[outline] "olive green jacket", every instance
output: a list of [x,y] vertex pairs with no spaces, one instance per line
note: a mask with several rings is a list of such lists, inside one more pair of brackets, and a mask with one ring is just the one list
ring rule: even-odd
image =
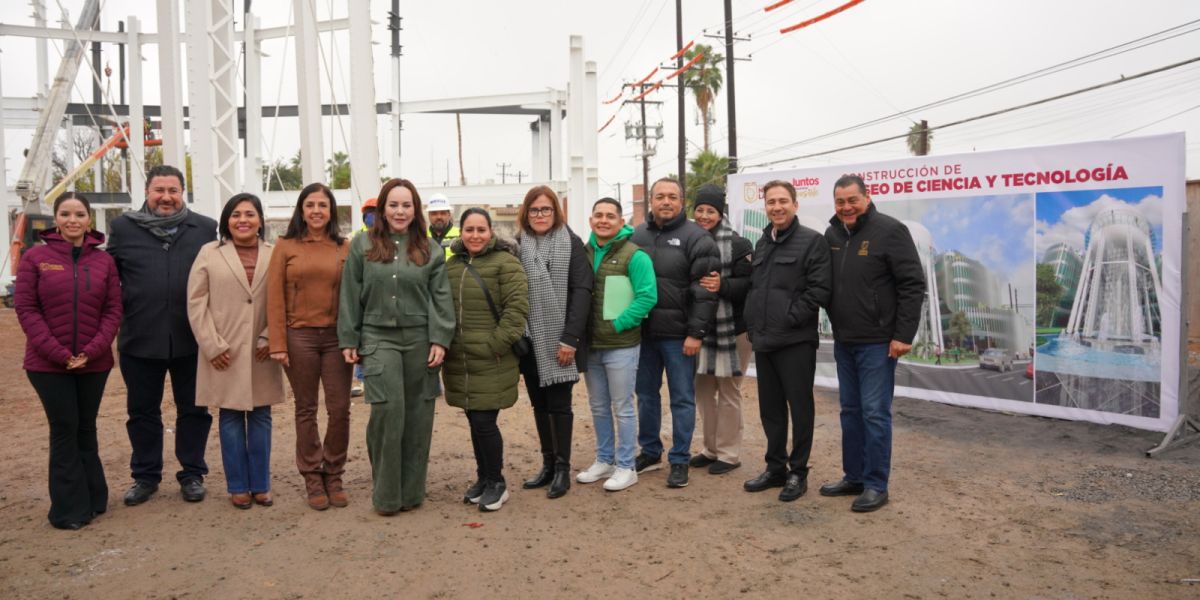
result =
[[437,244],[430,243],[430,256],[426,264],[418,266],[407,259],[407,235],[392,234],[397,247],[396,258],[387,264],[365,260],[365,252],[370,248],[370,238],[366,235],[355,236],[351,241],[341,280],[337,326],[339,348],[359,348],[362,343],[363,325],[392,328],[409,327],[427,328],[429,342],[448,347],[454,334],[455,322],[449,282],[446,275],[444,256]]
[[[450,246],[453,253],[447,264],[457,326],[443,368],[446,398],[449,405],[470,410],[493,410],[507,408],[516,403],[519,375],[518,360],[510,348],[524,333],[529,307],[527,281],[521,262],[514,254],[515,248],[505,241],[493,238],[479,255],[471,257],[460,239]],[[469,262],[488,287],[501,319],[498,324],[490,310],[481,287],[466,268]]]

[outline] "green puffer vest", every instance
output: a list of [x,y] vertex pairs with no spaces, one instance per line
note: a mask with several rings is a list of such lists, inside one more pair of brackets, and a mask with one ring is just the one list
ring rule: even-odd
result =
[[446,265],[457,322],[454,337],[447,352],[443,367],[446,400],[450,406],[471,410],[493,410],[511,407],[517,401],[519,376],[518,361],[511,349],[512,344],[523,335],[529,306],[527,280],[520,260],[514,256],[506,242],[493,240],[486,249],[470,261],[488,287],[501,319],[498,325],[490,310],[481,287],[466,267],[469,257],[460,239],[451,244],[455,253]]
[[[626,237],[612,242],[595,273],[593,288],[590,347],[596,349],[614,349],[631,347],[641,343],[641,326],[621,332],[615,331],[612,321],[603,319],[603,310],[605,287],[608,276],[628,276],[629,261],[640,248]],[[594,249],[590,243],[586,247],[589,263],[594,265]]]

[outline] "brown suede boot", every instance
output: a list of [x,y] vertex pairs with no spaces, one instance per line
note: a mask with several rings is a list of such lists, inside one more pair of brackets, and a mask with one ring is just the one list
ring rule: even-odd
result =
[[325,486],[330,504],[335,507],[342,508],[347,507],[349,503],[348,494],[344,489],[340,476],[325,476]]
[[320,511],[325,510],[330,507],[330,501],[328,495],[322,476],[319,474],[305,475],[305,481],[307,496],[307,501],[310,508]]

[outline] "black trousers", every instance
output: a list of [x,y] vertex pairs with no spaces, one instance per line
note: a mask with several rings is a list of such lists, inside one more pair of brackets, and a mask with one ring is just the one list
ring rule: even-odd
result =
[[109,371],[93,373],[51,373],[27,372],[28,378],[40,398],[48,420],[50,433],[49,456],[49,492],[51,503],[48,518],[53,525],[62,526],[68,523],[88,523],[94,514],[106,512],[108,492],[102,464],[99,457],[96,424],[98,412]]
[[[814,407],[813,387],[817,345],[812,343],[800,343],[772,352],[755,352],[760,417],[767,441],[765,457],[767,470],[778,473],[792,471],[807,477],[809,460],[813,441]],[[791,417],[792,451],[787,453],[789,412]]]
[[572,404],[572,390],[576,382],[565,382],[541,387],[537,369],[537,364],[532,352],[520,358],[519,367],[521,373],[524,377],[526,388],[534,410],[551,414],[573,415]]
[[161,407],[166,375],[170,374],[174,400],[176,407],[175,440],[175,454],[181,468],[176,475],[178,482],[196,478],[202,479],[208,472],[205,456],[205,449],[213,418],[205,407],[197,407],[195,402],[197,355],[166,359],[149,359],[120,354],[120,366],[127,389],[127,431],[132,446],[131,471],[134,480],[157,484],[162,481],[163,461],[163,428]]
[[482,480],[503,482],[502,468],[503,458],[503,439],[497,424],[499,410],[465,410],[469,423],[472,444],[477,465],[477,477]]

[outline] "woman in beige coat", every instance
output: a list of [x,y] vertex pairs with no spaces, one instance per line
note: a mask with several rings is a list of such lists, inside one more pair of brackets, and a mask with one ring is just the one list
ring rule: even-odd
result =
[[250,194],[237,194],[226,203],[218,223],[219,240],[203,246],[193,264],[188,281],[188,316],[200,350],[197,373],[197,405],[220,408],[219,429],[223,462],[231,501],[236,508],[247,509],[256,503],[266,507],[273,504],[270,492],[271,405],[283,402],[282,370],[277,363],[270,360],[267,336],[267,272],[273,246],[263,241],[262,207],[258,198]]

